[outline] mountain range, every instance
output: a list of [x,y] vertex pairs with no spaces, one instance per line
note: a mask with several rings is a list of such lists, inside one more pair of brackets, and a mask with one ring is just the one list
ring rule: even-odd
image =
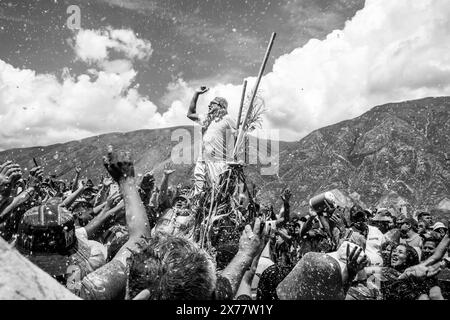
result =
[[[279,142],[279,171],[277,175],[265,176],[260,174],[261,165],[250,165],[245,168],[247,180],[257,185],[259,201],[281,204],[279,196],[283,188],[288,187],[292,190],[292,206],[294,212],[305,212],[311,197],[324,191],[338,189],[351,200],[369,207],[404,206],[410,213],[419,210],[433,210],[441,214],[450,214],[450,97],[431,98],[387,104],[376,107],[356,118],[318,129],[296,142]],[[161,178],[164,165],[171,162],[171,153],[178,141],[172,141],[172,133],[178,129],[185,129],[193,135],[193,126],[150,130],[142,130],[124,133],[111,133],[56,145],[14,149],[0,152],[0,161],[11,159],[29,170],[33,165],[33,156],[46,171],[62,179],[70,180],[74,175],[75,166],[82,167],[82,175],[93,179],[96,184],[102,175],[107,175],[102,163],[102,157],[105,153],[107,145],[111,144],[117,149],[130,151],[135,160],[136,172],[140,175],[147,171],[153,171],[157,179]],[[176,170],[172,180],[173,184],[190,184],[193,176],[193,164],[173,166]]]

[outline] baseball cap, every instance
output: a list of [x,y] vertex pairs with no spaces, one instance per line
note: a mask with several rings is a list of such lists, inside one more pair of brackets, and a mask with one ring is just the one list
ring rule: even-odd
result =
[[391,213],[387,210],[385,211],[377,212],[372,219],[372,221],[379,222],[388,222],[392,221],[392,217]]
[[447,229],[447,227],[441,222],[436,222],[432,227],[433,231],[435,231],[441,228]]

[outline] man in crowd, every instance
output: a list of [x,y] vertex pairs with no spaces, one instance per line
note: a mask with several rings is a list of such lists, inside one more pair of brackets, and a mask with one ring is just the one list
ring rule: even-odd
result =
[[420,235],[416,232],[418,227],[418,223],[417,222],[414,218],[409,217],[402,217],[398,222],[399,227],[400,225],[400,243],[409,245],[412,247],[419,249],[422,247],[422,239]]

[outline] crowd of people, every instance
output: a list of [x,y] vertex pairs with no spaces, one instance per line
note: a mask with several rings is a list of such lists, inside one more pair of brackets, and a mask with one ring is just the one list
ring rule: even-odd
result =
[[244,217],[256,209],[251,222],[248,218],[238,241],[217,245],[215,255],[196,244],[193,228],[196,222],[196,213],[191,204],[194,189],[169,186],[169,179],[174,170],[166,166],[161,184],[157,187],[152,173],[146,173],[137,184],[133,164],[128,153],[113,151],[111,146],[104,163],[110,177],[103,179],[99,185],[94,185],[91,179],[81,179],[79,168],[71,184],[45,177],[43,168],[37,167],[30,170],[28,177],[24,178],[20,167],[9,160],[0,166],[0,235],[33,263],[52,276],[73,293],[84,299],[229,299],[252,300],[309,299],[444,299],[449,295],[445,276],[448,266],[449,228],[443,223],[438,221],[428,212],[419,212],[415,218],[400,214],[393,208],[370,210],[355,205],[349,208],[334,206],[325,200],[326,206],[316,211],[312,207],[306,215],[293,215],[290,211],[291,192],[286,188],[281,195],[282,205],[278,214],[274,212],[273,206],[258,205],[254,208],[244,201],[246,195],[239,195]]
[[[282,204],[278,213],[274,204],[263,203],[248,186],[237,185],[235,193],[219,198],[234,202],[234,214],[200,216],[199,212],[211,211],[212,205],[201,201],[208,186],[204,173],[208,171],[208,163],[198,163],[195,170],[195,184],[170,186],[170,177],[174,172],[170,165],[165,166],[161,183],[157,185],[151,171],[139,178],[135,175],[134,164],[129,152],[116,151],[109,145],[103,160],[108,176],[93,183],[99,177],[81,177],[81,170],[77,167],[73,181],[57,180],[46,174],[44,167],[32,167],[26,177],[18,164],[8,161],[0,165],[0,236],[34,264],[46,272],[78,297],[88,300],[119,300],[124,299],[149,300],[360,300],[444,300],[449,296],[448,246],[450,242],[448,226],[428,212],[403,213],[393,208],[368,209],[355,204],[348,207],[338,205],[325,193],[311,199],[309,211],[299,214],[291,212],[291,193],[288,188],[282,191],[280,197]],[[217,133],[234,125],[226,115],[226,100],[217,97],[210,105],[210,116],[203,123],[196,115],[195,108],[198,96],[207,90],[203,87],[195,94],[188,116],[204,125],[204,134],[211,125]],[[211,167],[222,168],[217,176],[222,177],[231,170],[225,163],[216,164]],[[207,141],[214,143],[214,134]]]

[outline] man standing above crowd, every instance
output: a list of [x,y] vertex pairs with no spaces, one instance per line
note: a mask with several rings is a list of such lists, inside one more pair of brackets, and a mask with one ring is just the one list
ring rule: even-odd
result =
[[213,185],[218,184],[220,175],[227,169],[227,162],[234,160],[232,155],[233,145],[228,142],[234,142],[233,136],[237,125],[228,113],[228,103],[224,98],[218,97],[214,98],[210,103],[208,112],[205,118],[199,115],[196,110],[198,98],[202,94],[206,93],[209,89],[205,87],[202,87],[195,92],[188,111],[187,117],[193,121],[201,125],[202,133],[202,144],[201,151],[194,170],[195,186],[194,195],[201,193],[209,176],[209,182]]

